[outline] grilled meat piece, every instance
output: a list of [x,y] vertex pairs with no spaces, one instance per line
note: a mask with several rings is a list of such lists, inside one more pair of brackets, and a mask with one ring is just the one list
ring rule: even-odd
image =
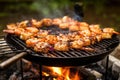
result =
[[80,49],[83,47],[84,43],[81,39],[77,40],[76,40],[70,43],[70,46],[71,48]]
[[[12,24],[7,25],[7,29],[3,30],[3,31],[7,33],[14,34],[20,37],[20,39],[24,40],[25,41],[27,46],[31,48],[34,48],[35,51],[40,52],[45,52],[45,53],[49,51],[51,49],[49,48],[54,48],[54,50],[63,51],[68,51],[70,47],[71,48],[79,49],[90,50],[87,48],[88,49],[83,48],[89,45],[94,44],[97,42],[102,41],[100,40],[111,38],[113,34],[120,34],[119,32],[117,32],[112,28],[105,28],[101,29],[100,26],[101,25],[95,24],[89,25],[88,23],[84,22],[79,22],[67,16],[62,17],[64,18],[57,18],[53,19],[47,18],[42,19],[39,21],[33,19],[30,21],[26,20],[15,24],[12,23]],[[63,33],[63,34],[59,32],[59,34],[57,35],[50,34],[48,30],[42,30],[41,26],[46,26],[50,28],[52,28],[48,26],[52,26],[55,25],[62,29],[68,29],[70,33],[66,34]],[[30,23],[30,25],[27,24]]]
[[37,42],[39,43],[35,44],[34,49],[36,52],[41,52],[48,53],[46,52],[50,51],[50,49],[51,45],[49,43],[45,42]]
[[68,51],[69,49],[68,42],[62,41],[57,42],[54,46],[54,49],[60,51]]

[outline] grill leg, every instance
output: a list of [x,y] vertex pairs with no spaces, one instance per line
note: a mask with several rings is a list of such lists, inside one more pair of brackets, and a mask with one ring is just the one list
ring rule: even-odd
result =
[[106,67],[105,76],[105,80],[107,80],[108,75],[108,71],[109,59],[109,54],[106,59]]
[[42,80],[42,65],[40,63],[39,67],[40,73],[39,71],[40,76],[40,80]]
[[21,71],[21,76],[22,80],[24,80],[23,73],[23,68],[22,64],[23,66],[22,60],[21,58],[20,63],[20,71],[21,69],[20,73]]

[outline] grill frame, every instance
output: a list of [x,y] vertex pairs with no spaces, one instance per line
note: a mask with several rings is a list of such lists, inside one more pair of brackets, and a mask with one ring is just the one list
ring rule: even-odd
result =
[[[80,50],[76,50],[72,49],[70,51],[66,52],[54,51],[54,53],[52,51],[52,56],[54,54],[54,55],[58,55],[59,56],[59,57],[48,56],[47,54],[43,53],[37,53],[35,52],[31,49],[26,47],[26,44],[20,39],[18,39],[20,38],[14,35],[8,34],[5,37],[5,39],[9,45],[10,45],[15,48],[17,49],[15,50],[14,48],[14,51],[20,50],[18,51],[21,51],[29,53],[25,56],[23,57],[28,60],[42,65],[51,66],[61,66],[59,67],[66,66],[82,66],[84,65],[93,63],[99,61],[103,59],[108,55],[118,46],[119,42],[119,40],[117,36],[116,35],[112,35],[114,36],[110,39],[106,39],[101,41],[100,42],[93,45],[88,46],[90,47],[94,47],[92,48],[98,47],[96,53],[95,51],[93,55],[93,52],[91,52]],[[73,50],[72,54],[71,53],[72,50]],[[47,53],[50,54],[51,54],[51,53]],[[59,55],[57,54],[61,54]],[[72,56],[70,55],[74,55]]]

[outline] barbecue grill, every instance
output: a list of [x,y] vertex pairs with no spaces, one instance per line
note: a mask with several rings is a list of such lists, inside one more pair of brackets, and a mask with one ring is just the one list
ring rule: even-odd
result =
[[[41,67],[42,65],[51,66],[81,66],[86,65],[99,61],[103,59],[111,53],[118,45],[119,44],[119,40],[117,36],[115,35],[113,35],[111,39],[105,39],[99,42],[96,42],[96,44],[88,46],[86,46],[93,49],[96,51],[88,51],[76,49],[70,49],[70,50],[66,52],[60,51],[51,51],[47,53],[40,53],[36,52],[32,49],[27,47],[24,41],[19,38],[18,36],[10,34],[6,34],[4,39],[6,40],[0,40],[1,41],[0,44],[7,43],[6,45],[0,45],[1,55],[11,54],[13,53],[17,53],[17,56],[14,57],[2,64],[0,64],[0,69],[5,67],[11,63],[8,62],[15,62],[15,60],[18,60],[23,57],[24,58],[30,61],[40,64],[40,77],[42,78],[42,73],[41,75],[42,67]],[[56,35],[60,33],[61,33],[65,34],[69,32],[68,30],[62,30],[58,28],[57,30],[54,26],[50,27],[43,27],[43,30],[52,30],[51,33],[52,34]],[[107,57],[106,74],[107,75],[108,58],[109,57]],[[22,69],[22,65],[21,66],[21,71],[22,77],[23,79]],[[10,47],[13,50],[5,50]],[[4,51],[2,50],[5,49]],[[22,64],[22,60],[21,63]],[[79,13],[78,14],[79,16]]]
[[13,51],[18,52],[26,52],[27,55],[25,57],[23,54],[24,58],[25,58],[33,62],[35,62],[43,65],[50,66],[80,66],[96,62],[103,59],[104,58],[111,52],[115,49],[116,45],[117,47],[119,43],[119,40],[116,35],[112,35],[114,36],[110,39],[105,39],[93,45],[87,46],[88,47],[95,49],[95,51],[77,50],[79,49],[70,49],[70,50],[66,52],[58,51],[51,51],[47,53],[40,53],[36,52],[32,49],[27,47],[24,41],[22,41],[19,37],[15,35],[7,34],[5,38],[5,40],[6,40],[8,44],[12,46]]
[[[1,49],[3,49],[3,46],[5,50],[2,51],[2,55],[10,54],[15,53],[17,53],[17,55],[12,57],[13,58],[11,58],[0,64],[0,69],[2,69],[6,67],[12,63],[13,63],[23,57],[24,58],[28,59],[28,60],[36,63],[39,64],[40,68],[40,80],[43,80],[41,79],[42,77],[42,65],[51,66],[61,66],[59,67],[66,66],[81,66],[86,65],[99,61],[103,59],[111,53],[118,45],[119,43],[119,37],[118,39],[117,35],[113,35],[111,39],[105,39],[93,45],[87,46],[88,47],[95,49],[95,51],[93,52],[91,52],[83,50],[70,49],[69,51],[65,52],[56,51],[52,51],[46,54],[44,53],[39,53],[33,52],[35,51],[31,49],[26,46],[25,42],[21,40],[18,36],[10,34],[7,34],[4,39],[0,40],[0,44],[4,44],[5,42],[5,45],[1,45],[0,48]],[[110,57],[107,57],[106,66],[105,80],[107,77],[108,62],[108,58]],[[23,73],[22,66],[22,60],[21,63],[21,71],[22,78],[23,80],[23,75],[22,71]],[[11,48],[13,50],[6,50],[7,48]],[[7,41],[7,45],[6,43]]]

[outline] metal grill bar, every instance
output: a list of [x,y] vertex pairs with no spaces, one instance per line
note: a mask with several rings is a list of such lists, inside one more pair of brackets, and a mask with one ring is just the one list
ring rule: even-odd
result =
[[5,41],[1,40],[0,39],[0,44],[7,43]]
[[[4,40],[4,36],[0,36],[0,55],[13,54],[13,53],[19,53],[19,52],[22,52],[26,50],[18,50],[16,48],[8,44],[7,44],[7,42]],[[11,49],[13,49],[12,51]],[[14,50],[14,51],[13,51]]]
[[9,46],[5,45],[1,46],[0,47],[1,47],[0,50],[11,48]]
[[[113,37],[113,40],[108,40],[110,39],[102,41],[94,45],[88,46],[92,48],[96,48],[96,50],[98,52],[91,52],[82,50],[78,50],[77,48],[77,50],[73,49],[69,49],[71,50],[67,52],[53,51],[55,52],[49,52],[48,56],[52,57],[65,57],[63,58],[72,57],[80,57],[81,56],[82,57],[89,56],[97,54],[99,54],[99,52],[104,52],[106,47],[107,47],[112,44],[116,42],[116,41]],[[22,47],[24,48],[22,49],[27,49],[26,46],[26,44],[21,40],[15,36],[12,36],[11,39]],[[40,53],[40,56],[47,56],[46,54],[42,53]],[[103,49],[100,51],[98,50]]]
[[15,42],[19,44],[22,48],[26,49],[26,48],[25,45],[26,47],[25,43],[21,42],[20,39],[19,39],[15,37],[10,38]]
[[75,57],[79,57],[79,55],[74,52],[70,52],[71,55]]
[[7,51],[8,52],[9,52],[13,51],[11,50],[9,45],[8,45],[4,39],[4,37],[2,36],[0,36],[0,55],[5,55]]
[[[24,50],[18,50],[16,51],[9,50],[5,51],[1,51],[0,54],[0,55],[7,54],[17,53],[24,52]],[[2,52],[2,53],[1,54],[1,52]]]
[[70,49],[70,53],[75,54],[79,56],[83,56],[84,55],[80,54],[80,52],[73,50],[75,49]]
[[60,56],[65,58],[69,56],[62,54],[60,53],[62,52],[56,51],[54,52],[59,55],[60,55]]
[[73,55],[68,53],[68,52],[64,52],[62,53],[69,57],[76,57]]
[[60,55],[55,53],[55,52],[51,52],[47,54],[50,55],[52,57],[63,57]]
[[[13,47],[13,51],[3,52],[7,54],[7,53],[14,52],[12,53],[16,52],[20,52],[24,51],[30,53],[29,57],[27,58],[28,57],[24,57],[29,60],[34,61],[41,64],[42,61],[43,65],[54,66],[59,66],[63,65],[61,66],[67,65],[71,66],[75,65],[75,66],[88,64],[89,63],[96,62],[104,58],[105,58],[105,56],[109,54],[107,53],[111,51],[118,45],[119,41],[117,37],[113,37],[112,39],[108,39],[100,41],[93,45],[87,46],[88,48],[92,48],[96,50],[92,52],[83,50],[75,49],[70,49],[70,50],[66,52],[58,51],[51,51],[48,53],[39,53],[34,51],[34,50],[27,47],[25,42],[18,38],[17,36],[8,34],[6,38],[6,40],[11,46],[12,49]],[[14,44],[10,42],[14,42],[16,44]]]

